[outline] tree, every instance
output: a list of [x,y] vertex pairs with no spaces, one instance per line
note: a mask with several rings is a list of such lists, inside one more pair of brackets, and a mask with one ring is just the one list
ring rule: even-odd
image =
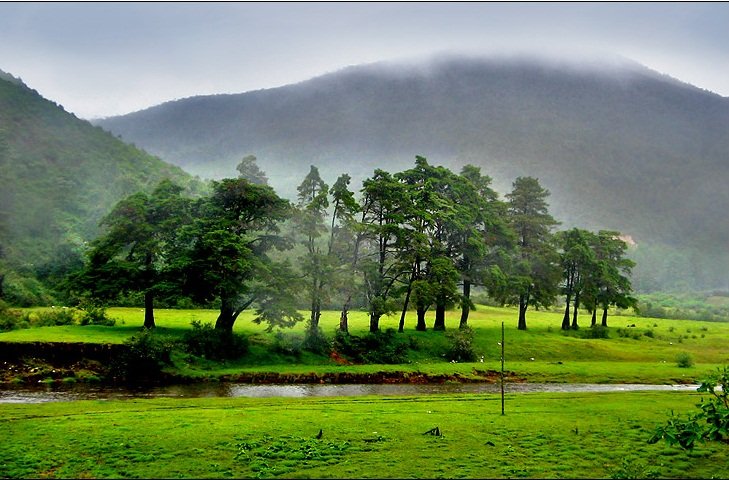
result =
[[92,242],[88,263],[83,270],[73,277],[73,284],[99,297],[112,298],[123,292],[142,292],[144,296],[145,313],[144,328],[154,328],[154,299],[156,294],[171,289],[170,284],[176,281],[169,273],[170,260],[175,253],[173,247],[177,230],[189,221],[190,200],[181,196],[182,188],[164,179],[150,195],[139,192],[121,200],[101,222],[106,232]]
[[359,268],[363,275],[365,292],[367,298],[370,321],[369,330],[373,333],[379,331],[379,321],[382,315],[393,312],[392,296],[394,283],[403,275],[401,265],[393,261],[395,253],[405,240],[401,226],[404,219],[401,202],[406,193],[402,185],[389,173],[377,168],[372,176],[363,182],[362,215],[363,253]]
[[224,179],[212,184],[212,195],[197,202],[194,223],[183,232],[184,244],[178,257],[177,272],[185,279],[184,287],[197,301],[208,302],[218,298],[220,302],[220,313],[216,321],[215,329],[231,332],[240,313],[252,305],[257,304],[255,322],[268,322],[269,328],[290,326],[302,318],[291,308],[292,302],[287,300],[295,286],[295,277],[286,263],[274,263],[267,254],[272,248],[285,249],[291,246],[279,233],[279,223],[291,216],[291,207],[288,201],[280,198],[269,186],[254,184],[244,179]]
[[239,173],[238,177],[246,180],[253,184],[268,185],[268,179],[265,174],[257,165],[257,158],[253,155],[246,155],[236,167]]
[[354,290],[354,282],[355,272],[359,258],[359,249],[362,238],[361,230],[354,216],[361,210],[355,198],[353,192],[348,189],[351,178],[348,174],[341,174],[329,191],[332,198],[332,217],[330,229],[330,239],[328,247],[328,255],[334,255],[338,260],[338,264],[343,267],[339,272],[344,295],[344,300],[340,316],[339,330],[348,333],[348,315]]
[[331,236],[324,252],[317,241],[327,230],[324,219],[327,214],[326,210],[329,205],[328,198],[329,187],[321,178],[317,167],[311,165],[310,171],[298,187],[298,198],[297,211],[294,222],[303,237],[303,243],[306,248],[306,252],[301,262],[304,274],[308,279],[307,287],[310,295],[310,311],[309,330],[314,333],[318,332],[318,327],[325,290],[325,286],[330,279],[332,272],[331,259],[330,255],[332,242]]
[[551,240],[551,229],[559,224],[548,212],[548,205],[546,200],[550,192],[542,187],[534,177],[519,177],[514,181],[512,190],[506,197],[508,201],[507,218],[517,238],[516,256],[511,263],[511,270],[509,278],[500,294],[501,298],[508,301],[517,298],[519,307],[518,329],[526,331],[526,312],[529,305],[536,307],[549,305],[553,303],[556,292],[556,286],[559,280],[558,257]]
[[457,211],[449,225],[448,243],[451,254],[455,256],[455,265],[460,275],[462,285],[460,329],[468,327],[468,317],[473,304],[470,298],[472,285],[492,285],[501,275],[500,263],[503,256],[513,245],[514,235],[505,220],[506,212],[506,205],[498,199],[498,195],[490,186],[492,178],[481,174],[480,168],[472,165],[465,165],[456,181],[454,204]]
[[603,308],[601,325],[607,327],[608,310],[609,306],[613,305],[619,308],[634,308],[637,304],[637,299],[632,296],[632,287],[630,279],[631,270],[635,266],[635,262],[625,257],[627,250],[627,245],[620,237],[620,232],[601,230],[593,239],[593,249],[595,253],[596,265],[592,275],[588,278],[590,295],[588,299],[588,307],[593,312],[592,325],[596,325],[596,313],[598,305]]
[[[562,268],[563,286],[563,292],[566,296],[565,309],[562,325],[563,330],[578,328],[577,318],[580,301],[580,296],[589,280],[590,276],[594,276],[597,268],[595,253],[590,246],[595,243],[593,233],[576,227],[566,231],[558,232],[556,236],[562,251],[560,255],[560,263]],[[570,326],[570,306],[574,295],[574,307],[572,321]]]

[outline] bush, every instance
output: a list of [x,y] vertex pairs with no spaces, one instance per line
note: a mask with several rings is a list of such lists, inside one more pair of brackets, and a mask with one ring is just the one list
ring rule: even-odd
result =
[[370,333],[360,337],[337,331],[333,343],[335,350],[339,353],[348,357],[353,361],[359,363],[384,364],[393,364],[406,363],[408,350],[416,346],[415,344],[403,336],[398,336],[394,329]]
[[683,352],[678,354],[676,358],[677,366],[680,368],[689,368],[693,366],[694,362],[690,354]]
[[476,361],[477,355],[473,348],[474,331],[469,327],[457,330],[446,333],[446,337],[449,342],[449,347],[445,355],[447,360],[461,362],[471,362]]
[[112,376],[119,377],[130,380],[150,379],[157,376],[165,365],[171,363],[172,343],[156,336],[153,331],[145,330],[125,341],[123,345],[127,347],[111,366]]
[[651,329],[644,331],[643,335],[650,338],[654,338],[655,336],[654,331]]
[[281,332],[277,332],[275,336],[275,342],[273,348],[275,352],[286,355],[290,355],[299,358],[303,352],[304,346],[304,339],[302,336],[293,334],[285,334]]
[[582,329],[581,334],[582,338],[589,339],[605,339],[609,338],[609,331],[608,327],[597,324],[587,329]]
[[107,316],[106,309],[105,307],[99,304],[88,302],[90,303],[82,303],[80,306],[82,312],[79,324],[83,326],[90,325],[115,326],[116,320]]
[[29,326],[27,319],[20,311],[9,308],[6,303],[0,300],[0,331],[6,331],[23,328],[28,328]]
[[26,317],[31,326],[36,327],[74,325],[76,322],[75,310],[65,307],[59,308],[51,307],[53,309],[34,312],[27,314]]
[[331,352],[332,346],[330,342],[326,337],[320,328],[313,329],[308,327],[304,338],[302,347],[306,350],[319,355],[327,355]]
[[210,323],[202,324],[200,321],[194,320],[191,322],[192,330],[185,332],[182,341],[185,351],[191,354],[213,360],[219,360],[239,358],[247,353],[248,349],[248,339],[241,335],[226,331],[215,329]]

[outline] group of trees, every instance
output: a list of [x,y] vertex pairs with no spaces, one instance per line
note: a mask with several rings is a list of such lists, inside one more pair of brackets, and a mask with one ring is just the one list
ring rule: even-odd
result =
[[393,174],[378,168],[363,184],[358,196],[350,188],[350,175],[342,174],[330,188],[314,165],[299,186],[296,204],[279,198],[251,155],[238,164],[239,178],[212,182],[210,193],[195,199],[183,196],[182,189],[165,180],[149,195],[139,193],[122,200],[102,222],[106,231],[92,243],[85,267],[72,281],[81,295],[111,298],[121,292],[138,292],[144,295],[146,328],[154,327],[154,298],[177,293],[202,304],[219,303],[218,329],[231,331],[238,315],[247,308],[256,308],[255,320],[272,328],[289,326],[303,319],[296,309],[305,295],[310,311],[308,333],[318,335],[321,310],[335,300],[341,301],[340,330],[348,332],[348,313],[357,298],[368,311],[370,332],[378,332],[381,316],[400,313],[399,332],[404,330],[407,311],[415,310],[417,330],[426,330],[426,312],[434,310],[433,330],[445,330],[447,309],[460,307],[460,328],[467,327],[473,287],[481,287],[500,303],[519,305],[518,329],[527,329],[526,309],[552,305],[561,291],[565,296],[565,328],[577,328],[577,309],[581,306],[592,312],[594,326],[598,308],[603,310],[602,324],[607,325],[607,309],[612,305],[624,308],[634,305],[629,278],[633,263],[625,258],[626,245],[614,231],[591,232],[577,228],[554,233],[558,222],[548,213],[548,193],[534,177],[519,177],[502,202],[478,167],[467,165],[457,174],[444,167],[430,165],[424,157],[417,156],[413,168]]

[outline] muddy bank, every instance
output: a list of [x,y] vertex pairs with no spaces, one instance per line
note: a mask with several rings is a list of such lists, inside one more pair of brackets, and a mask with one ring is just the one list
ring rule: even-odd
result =
[[[418,372],[400,372],[396,371],[365,373],[345,372],[305,373],[248,372],[235,374],[215,375],[205,378],[185,376],[168,370],[152,378],[117,379],[109,377],[111,363],[123,353],[127,347],[120,344],[106,344],[43,342],[13,343],[5,342],[0,345],[0,384],[33,384],[44,383],[51,384],[80,382],[119,385],[141,383],[163,385],[186,384],[201,382],[220,382],[254,384],[432,384],[459,383],[497,383],[501,377],[498,371],[473,369],[470,374],[429,374]],[[509,382],[525,382],[513,372],[505,372],[505,380]]]

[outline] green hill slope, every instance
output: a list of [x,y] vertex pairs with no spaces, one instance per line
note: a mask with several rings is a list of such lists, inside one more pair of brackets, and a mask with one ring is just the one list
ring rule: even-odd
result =
[[0,76],[0,243],[6,268],[22,274],[34,274],[42,265],[58,255],[79,250],[83,243],[96,236],[99,221],[120,198],[140,190],[151,190],[162,178],[170,178],[181,184],[190,185],[197,182],[184,171],[121,141],[105,131],[64,111],[62,107],[41,97],[38,93],[6,73]]

